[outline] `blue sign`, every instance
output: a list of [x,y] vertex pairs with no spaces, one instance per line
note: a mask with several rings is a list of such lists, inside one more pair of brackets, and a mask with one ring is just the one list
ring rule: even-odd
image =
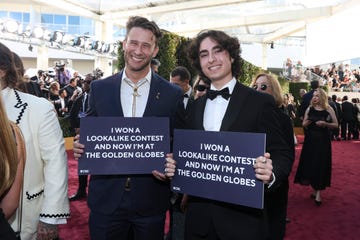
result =
[[125,174],[150,174],[154,169],[163,172],[166,154],[170,152],[169,119],[162,117],[123,118],[119,117],[86,117],[81,119],[81,127],[80,142],[86,146],[84,152],[78,163],[78,173],[81,175],[85,174],[100,175]]
[[174,158],[177,162],[176,173],[172,181],[172,191],[184,193],[191,195],[250,207],[263,209],[264,185],[261,181],[256,179],[253,166],[257,157],[265,155],[265,143],[266,135],[261,133],[224,132],[220,132],[193,130],[183,130],[175,129],[174,136]]

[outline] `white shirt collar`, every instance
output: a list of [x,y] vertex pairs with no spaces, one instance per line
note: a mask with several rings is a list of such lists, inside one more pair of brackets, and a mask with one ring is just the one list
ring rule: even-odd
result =
[[[144,81],[147,81],[150,85],[151,81],[151,74],[152,76],[151,72],[152,73],[149,67],[149,70],[146,76],[138,82],[138,84]],[[125,69],[126,71],[126,66],[123,71],[122,77],[121,81],[122,79],[122,83],[125,79],[130,80],[131,84],[133,84],[134,86],[134,84],[131,80],[131,79],[127,77],[126,73]]]
[[214,84],[211,84],[210,89],[213,90],[221,90],[227,87],[229,88],[229,92],[231,95],[233,91],[236,84],[236,80],[234,77],[220,89],[216,89],[213,85]]

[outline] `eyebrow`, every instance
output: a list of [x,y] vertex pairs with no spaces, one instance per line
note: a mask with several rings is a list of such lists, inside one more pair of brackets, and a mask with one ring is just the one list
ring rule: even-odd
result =
[[[215,45],[211,50],[211,51],[216,50],[224,50],[224,48],[220,45]],[[208,52],[208,50],[204,49],[205,50],[201,50],[199,53],[199,54]]]

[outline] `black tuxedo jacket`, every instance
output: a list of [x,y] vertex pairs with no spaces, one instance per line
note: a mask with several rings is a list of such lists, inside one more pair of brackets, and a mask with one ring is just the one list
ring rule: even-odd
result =
[[[148,175],[131,175],[131,193],[132,203],[136,212],[144,216],[164,213],[169,206],[169,200],[170,192],[169,183],[160,181],[156,179],[150,174]],[[161,117],[169,117],[171,129],[172,130],[175,124],[176,115],[182,107],[182,90],[156,74],[152,74],[149,95],[144,113],[144,117],[152,116]],[[91,175],[89,186],[88,202],[89,208],[93,211],[104,214],[112,214],[119,205],[121,201],[124,191],[125,181],[128,176],[120,175]],[[122,75],[123,71],[117,74],[102,80],[96,80],[91,83],[91,87],[89,95],[89,108],[87,112],[87,116],[100,116],[123,117],[120,95],[120,88]]]
[[[285,134],[282,128],[279,112],[276,108],[274,100],[270,95],[258,92],[237,82],[230,98],[228,106],[223,119],[220,131],[245,132],[266,133],[266,151],[270,153],[273,161],[273,170],[276,180],[270,188],[265,187],[266,191],[275,191],[283,183],[288,181],[288,176],[291,170],[293,155],[293,151],[287,142]],[[218,236],[222,239],[265,239],[268,233],[268,226],[266,218],[266,210],[261,210],[195,197],[191,197],[186,215],[186,231],[190,230],[194,232],[198,235],[204,235],[213,226]],[[203,118],[205,106],[207,100],[205,95],[194,101],[189,110],[187,118],[187,128],[203,130]]]
[[[86,112],[87,109],[87,106],[85,107],[86,109],[83,109],[83,102],[85,94],[85,92],[82,93],[82,94],[75,99],[71,107],[69,115],[70,115],[70,122],[71,126],[73,129],[81,127],[80,126],[80,122],[79,113],[82,111]],[[88,95],[87,97],[89,97]]]
[[349,101],[345,101],[341,103],[342,115],[342,120],[348,122],[356,121],[355,120],[354,107],[353,103],[347,102]]

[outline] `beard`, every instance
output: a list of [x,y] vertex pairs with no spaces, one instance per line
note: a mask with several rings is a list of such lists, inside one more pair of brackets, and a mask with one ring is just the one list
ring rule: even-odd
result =
[[130,58],[132,57],[131,54],[125,52],[124,57],[126,65],[126,66],[129,70],[137,72],[142,71],[145,69],[149,68],[151,60],[151,58],[152,57],[143,59],[143,61],[138,63],[134,63],[134,61]]

